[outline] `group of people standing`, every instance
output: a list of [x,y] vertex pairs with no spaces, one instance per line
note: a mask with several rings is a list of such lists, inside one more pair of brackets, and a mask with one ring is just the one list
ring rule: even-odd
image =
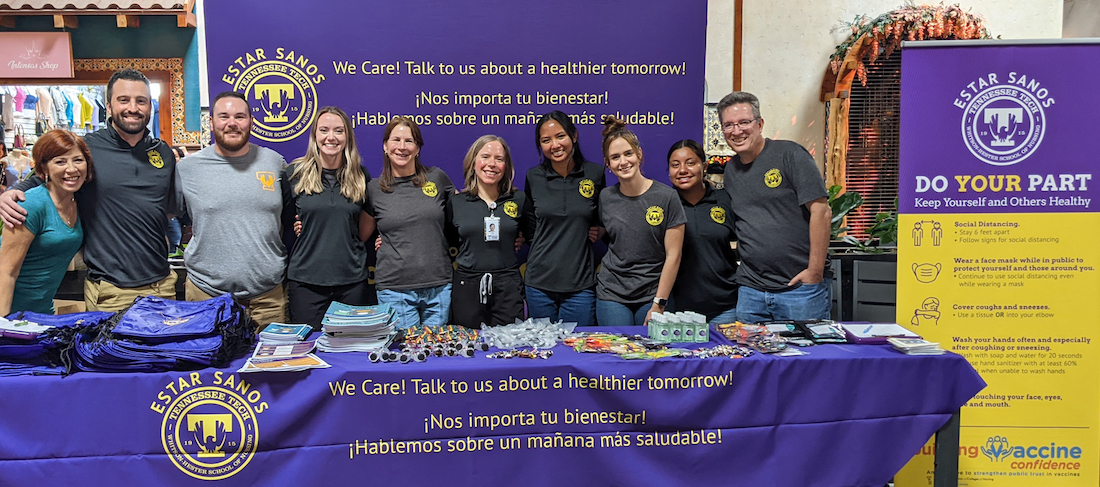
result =
[[[167,222],[171,215],[190,215],[193,237],[185,252],[187,300],[197,300],[232,292],[258,324],[288,321],[318,326],[332,300],[349,304],[388,303],[396,309],[402,327],[451,323],[472,327],[503,324],[529,315],[590,325],[641,325],[655,312],[677,309],[701,312],[714,322],[828,318],[829,300],[824,268],[829,216],[823,183],[811,156],[795,143],[763,139],[758,100],[750,94],[735,91],[718,104],[724,136],[738,154],[726,169],[726,190],[716,189],[705,180],[706,157],[697,141],[681,140],[668,149],[667,168],[673,188],[644,176],[641,141],[622,121],[609,117],[604,121],[602,165],[591,163],[582,154],[576,127],[567,114],[555,110],[542,116],[533,128],[541,162],[526,173],[524,191],[517,190],[512,151],[502,138],[488,134],[476,140],[465,155],[461,190],[440,169],[420,162],[424,138],[413,118],[396,117],[384,128],[382,172],[374,179],[364,167],[349,116],[337,107],[321,108],[312,123],[306,154],[288,164],[279,154],[250,142],[252,111],[242,93],[219,93],[210,106],[214,144],[176,163],[169,145],[151,137],[146,129],[150,108],[149,81],[135,69],[115,72],[107,86],[109,125],[82,140],[63,130],[49,131],[35,146],[36,175],[0,196],[0,214],[7,225],[0,248],[0,314],[24,309],[48,313],[65,265],[82,244],[89,269],[84,298],[88,309],[118,310],[144,294],[173,298],[175,278],[165,261]],[[368,244],[377,250],[374,297],[368,293]],[[525,275],[521,275],[517,252],[524,243],[531,245]],[[289,255],[282,236],[289,227],[298,235]],[[598,266],[594,244],[606,240],[608,250]],[[605,170],[619,180],[607,187]],[[737,240],[741,266],[732,245]]]

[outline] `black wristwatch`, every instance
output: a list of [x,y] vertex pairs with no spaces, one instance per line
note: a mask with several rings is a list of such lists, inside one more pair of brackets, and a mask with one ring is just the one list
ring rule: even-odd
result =
[[663,308],[667,306],[668,300],[663,298],[658,297],[654,296],[653,303]]

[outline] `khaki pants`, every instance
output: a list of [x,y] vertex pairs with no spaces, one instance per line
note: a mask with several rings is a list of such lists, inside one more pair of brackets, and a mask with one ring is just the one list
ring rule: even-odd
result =
[[[239,303],[245,307],[249,315],[260,330],[273,322],[286,322],[288,314],[288,302],[284,284],[280,284],[264,294],[248,300],[238,300]],[[191,280],[187,279],[185,285],[185,292],[187,301],[199,301],[214,298],[195,285]]]
[[120,288],[105,280],[98,282],[86,280],[84,286],[84,297],[86,309],[90,311],[104,311],[113,312],[123,310],[132,304],[138,297],[150,295],[172,300],[176,299],[175,286],[177,279],[176,271],[170,271],[169,275],[160,281],[144,286],[132,288]]

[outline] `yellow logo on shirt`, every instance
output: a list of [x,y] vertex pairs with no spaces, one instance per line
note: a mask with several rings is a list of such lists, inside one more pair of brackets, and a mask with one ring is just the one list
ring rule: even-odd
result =
[[436,184],[430,181],[423,184],[422,190],[425,195],[430,197],[434,197],[438,195],[438,190]]
[[713,221],[719,224],[724,224],[726,221],[726,213],[725,209],[719,206],[713,206],[710,211],[710,216]]
[[508,216],[514,218],[518,217],[518,205],[513,201],[509,201],[504,203],[503,208],[504,213]]
[[595,195],[594,182],[590,179],[584,179],[579,182],[579,190],[580,194],[586,198],[591,198]]
[[256,177],[262,184],[262,189],[266,191],[275,191],[275,187],[276,175],[274,172],[264,171],[256,171]]
[[156,168],[163,168],[164,164],[164,161],[160,153],[156,149],[152,149],[147,152],[148,160],[151,165]]
[[652,206],[647,209],[646,216],[646,221],[652,226],[658,226],[663,222],[664,218],[664,211],[662,207],[656,206]]
[[778,168],[774,168],[768,171],[767,171],[764,177],[764,182],[767,187],[771,188],[775,188],[779,186],[782,182],[782,176]]

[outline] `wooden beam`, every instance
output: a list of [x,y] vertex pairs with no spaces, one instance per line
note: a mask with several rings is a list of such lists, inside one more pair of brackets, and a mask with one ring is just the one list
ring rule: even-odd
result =
[[193,13],[188,13],[184,14],[177,15],[177,27],[182,28],[197,28],[197,16]]
[[116,24],[118,28],[138,28],[140,25],[140,21],[138,16],[134,15],[116,15]]
[[5,15],[0,16],[0,27],[9,28],[15,28],[16,24],[15,16]]
[[193,28],[197,27],[197,17],[193,12],[195,4],[195,0],[188,0],[184,3],[183,11],[185,13],[177,15],[177,27],[182,28]]
[[70,15],[66,15],[54,14],[53,19],[54,27],[60,29],[66,28],[70,29],[74,29],[78,28],[78,20],[76,16]]
[[733,91],[741,91],[742,87],[742,50],[743,28],[743,14],[744,0],[735,0],[734,39],[733,66]]

